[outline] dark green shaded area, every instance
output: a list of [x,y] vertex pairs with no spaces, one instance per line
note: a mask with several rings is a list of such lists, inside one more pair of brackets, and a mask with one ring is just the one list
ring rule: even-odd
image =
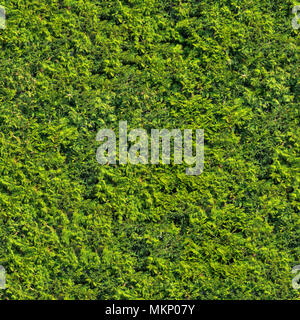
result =
[[[291,287],[291,268],[300,263],[299,220],[299,32],[291,27],[293,1],[243,0],[220,1],[136,0],[129,1],[63,0],[12,0],[5,3],[8,27],[0,32],[0,262],[7,270],[7,290],[0,290],[0,299],[297,299],[300,293]],[[101,128],[117,129],[120,120],[127,120],[130,128],[200,128],[205,130],[205,168],[200,176],[186,176],[184,165],[100,166],[96,161],[96,133]]]

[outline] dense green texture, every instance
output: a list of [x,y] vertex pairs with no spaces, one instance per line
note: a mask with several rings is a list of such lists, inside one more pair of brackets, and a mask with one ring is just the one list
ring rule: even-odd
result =
[[[0,263],[7,269],[7,290],[0,290],[0,299],[297,299],[299,292],[291,287],[291,267],[300,263],[299,202],[299,33],[291,27],[293,1],[265,0],[198,1],[154,0],[105,1],[101,0],[12,0],[2,3],[7,8],[7,28],[0,31],[0,211]],[[205,130],[205,169],[200,176],[186,176],[185,165],[131,165],[101,166],[96,161],[96,132],[103,127],[117,129],[119,120],[127,120],[130,128],[201,128]]]

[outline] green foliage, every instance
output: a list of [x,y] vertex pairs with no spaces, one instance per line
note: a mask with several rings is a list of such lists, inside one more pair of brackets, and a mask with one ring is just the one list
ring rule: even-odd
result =
[[[299,262],[299,135],[299,32],[291,27],[293,1],[265,0],[224,0],[220,1],[172,0],[11,0],[4,3],[7,13],[7,28],[0,32],[0,262],[7,270],[7,290],[0,290],[0,299],[298,299],[299,293],[291,287],[291,268]],[[201,176],[185,176],[184,166],[149,165],[101,166],[96,162],[96,132],[103,127],[117,129],[119,120],[127,120],[130,128],[201,128],[205,130],[205,168]]]

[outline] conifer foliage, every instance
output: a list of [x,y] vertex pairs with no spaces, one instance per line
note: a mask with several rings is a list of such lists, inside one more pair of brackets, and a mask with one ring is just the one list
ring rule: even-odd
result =
[[[6,269],[6,290],[0,290],[0,299],[297,299],[300,293],[292,287],[292,268],[300,262],[299,219],[299,31],[291,27],[293,1],[211,0],[11,0],[1,3],[6,9],[6,29],[0,29],[0,263]],[[186,176],[183,165],[99,165],[96,160],[97,131],[104,128],[117,129],[119,121],[127,121],[129,128],[205,129],[205,161],[203,174],[197,176]]]

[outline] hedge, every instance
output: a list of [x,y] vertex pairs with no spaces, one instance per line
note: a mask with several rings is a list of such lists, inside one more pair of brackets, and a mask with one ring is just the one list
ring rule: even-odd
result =
[[[9,0],[0,4],[6,7],[6,28],[0,31],[0,263],[6,270],[7,289],[0,291],[0,299],[298,299],[300,293],[291,286],[291,268],[300,263],[299,166],[299,31],[291,26],[293,1],[288,0],[202,0]],[[96,133],[103,128],[117,129],[120,120],[127,120],[129,128],[143,128],[149,131],[153,128],[205,129],[205,161],[203,174],[197,176],[185,175],[185,165],[100,165],[96,160]]]

